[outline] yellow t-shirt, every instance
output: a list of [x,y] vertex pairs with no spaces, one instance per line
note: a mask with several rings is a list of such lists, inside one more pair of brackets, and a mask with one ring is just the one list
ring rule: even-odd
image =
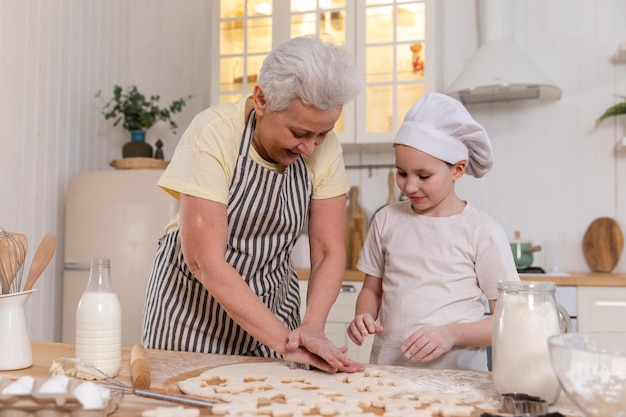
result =
[[[171,161],[157,184],[178,200],[182,193],[227,204],[229,196],[229,189],[235,170],[245,123],[245,109],[247,98],[242,98],[236,102],[208,108],[196,116],[184,133],[176,148]],[[312,199],[332,198],[346,193],[350,188],[346,177],[342,149],[337,137],[333,132],[329,132],[322,144],[318,146],[310,157],[303,157],[312,180],[313,188]],[[284,171],[284,165],[270,163],[262,159],[251,145],[248,155],[256,162],[266,168],[280,173]],[[166,227],[166,233],[178,229],[178,213]]]

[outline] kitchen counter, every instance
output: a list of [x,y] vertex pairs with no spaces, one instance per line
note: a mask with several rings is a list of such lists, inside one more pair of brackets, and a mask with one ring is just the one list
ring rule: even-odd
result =
[[[519,274],[522,281],[545,281],[554,282],[560,286],[613,286],[626,287],[626,274],[582,272],[562,274]],[[345,270],[344,277],[344,281],[363,281],[364,277],[364,273],[357,270]],[[297,273],[299,279],[306,280],[309,278],[309,270],[299,269]]]
[[[446,370],[434,370],[404,367],[376,366],[376,367],[410,380],[415,384],[416,389],[420,391],[454,396],[466,403],[471,403],[486,410],[497,410],[499,406],[498,396],[492,386],[491,373],[485,372]],[[271,360],[249,357],[168,351],[146,349],[151,366],[151,390],[180,394],[177,384],[182,380],[196,376],[208,369],[238,363],[247,363]],[[22,370],[10,371],[0,371],[0,377],[18,378],[25,375],[46,378],[50,377],[49,370],[52,361],[56,358],[73,356],[74,344],[32,342],[34,366]],[[140,416],[142,411],[159,407],[173,407],[175,404],[126,394],[118,408],[111,416],[120,417]],[[570,416],[578,416],[582,415],[563,393],[551,410]],[[116,379],[126,384],[131,385],[130,370],[130,347],[122,350],[122,367]],[[210,409],[201,409],[201,415],[211,415]]]

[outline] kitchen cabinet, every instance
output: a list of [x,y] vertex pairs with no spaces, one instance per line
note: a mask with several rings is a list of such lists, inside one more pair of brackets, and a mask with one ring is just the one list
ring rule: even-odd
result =
[[589,287],[578,287],[578,330],[582,332],[609,331],[626,332],[626,322],[620,319],[626,316],[626,287]]
[[388,148],[408,109],[426,92],[434,91],[435,80],[434,15],[435,0],[366,0],[362,1],[332,0],[222,0],[214,3],[212,51],[215,58],[211,69],[212,85],[217,87],[211,92],[212,104],[231,102],[251,93],[263,60],[273,47],[292,37],[312,34],[332,39],[353,55],[365,83],[364,90],[355,100],[347,104],[335,130],[345,148],[357,150],[368,148],[374,149]]
[[[368,336],[362,346],[358,346],[351,341],[347,334],[347,327],[354,317],[357,296],[362,286],[362,282],[345,281],[335,303],[331,309],[328,316],[325,328],[326,335],[337,347],[348,345],[348,350],[347,357],[361,363],[369,363],[369,359],[372,343],[374,338],[372,335]],[[300,280],[301,310],[302,317],[306,310],[307,288],[308,280]]]
[[612,273],[571,273],[558,276],[544,275],[530,275],[520,274],[521,280],[544,281],[549,281],[557,283],[557,299],[568,311],[573,319],[573,331],[583,332],[606,331],[619,331],[626,332],[626,323],[615,318],[626,316],[626,274]]

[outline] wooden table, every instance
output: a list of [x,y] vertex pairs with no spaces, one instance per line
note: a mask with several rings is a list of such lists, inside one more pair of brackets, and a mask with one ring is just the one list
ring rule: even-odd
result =
[[[497,410],[499,406],[498,396],[493,387],[490,372],[482,372],[447,370],[434,370],[404,367],[376,366],[376,367],[413,381],[418,389],[422,389],[427,392],[435,390],[439,393],[454,395],[467,403],[471,403],[486,410]],[[198,375],[204,371],[215,367],[239,363],[246,363],[270,360],[249,357],[155,350],[148,349],[147,353],[151,364],[151,389],[163,392],[180,394],[177,383],[182,380]],[[50,377],[49,369],[53,359],[74,356],[74,344],[34,342],[32,346],[34,362],[33,366],[22,370],[0,372],[0,377],[18,378],[27,375],[46,378]],[[141,416],[142,411],[159,407],[172,407],[176,404],[130,395],[126,395],[115,412],[110,416],[117,417],[134,417]],[[583,416],[564,394],[550,410],[570,416]],[[122,349],[122,367],[116,379],[131,386],[130,369],[130,347]],[[210,409],[201,409],[201,415],[211,415]]]

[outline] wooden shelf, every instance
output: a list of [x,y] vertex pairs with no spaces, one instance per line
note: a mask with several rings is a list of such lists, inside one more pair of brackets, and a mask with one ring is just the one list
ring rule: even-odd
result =
[[[575,273],[570,273],[566,276],[562,275],[538,274],[524,274],[520,275],[520,279],[524,281],[533,281],[554,282],[560,286],[596,286],[605,287],[609,286],[626,287],[626,274],[620,273],[609,273],[577,272]],[[364,273],[356,270],[345,270],[344,277],[344,281],[363,281],[364,277]],[[309,277],[309,269],[298,269],[296,272],[300,280],[307,280]]]
[[560,286],[609,286],[626,287],[626,274],[598,273],[589,272],[587,273],[578,272],[576,273],[571,273],[567,276],[557,276],[548,274],[544,275],[540,274],[527,274],[521,274],[520,279],[524,281],[543,281],[554,282]]
[[[360,271],[356,270],[346,270],[344,273],[344,281],[364,281],[364,273]],[[310,273],[309,269],[297,269],[296,272],[299,280],[308,280]]]

